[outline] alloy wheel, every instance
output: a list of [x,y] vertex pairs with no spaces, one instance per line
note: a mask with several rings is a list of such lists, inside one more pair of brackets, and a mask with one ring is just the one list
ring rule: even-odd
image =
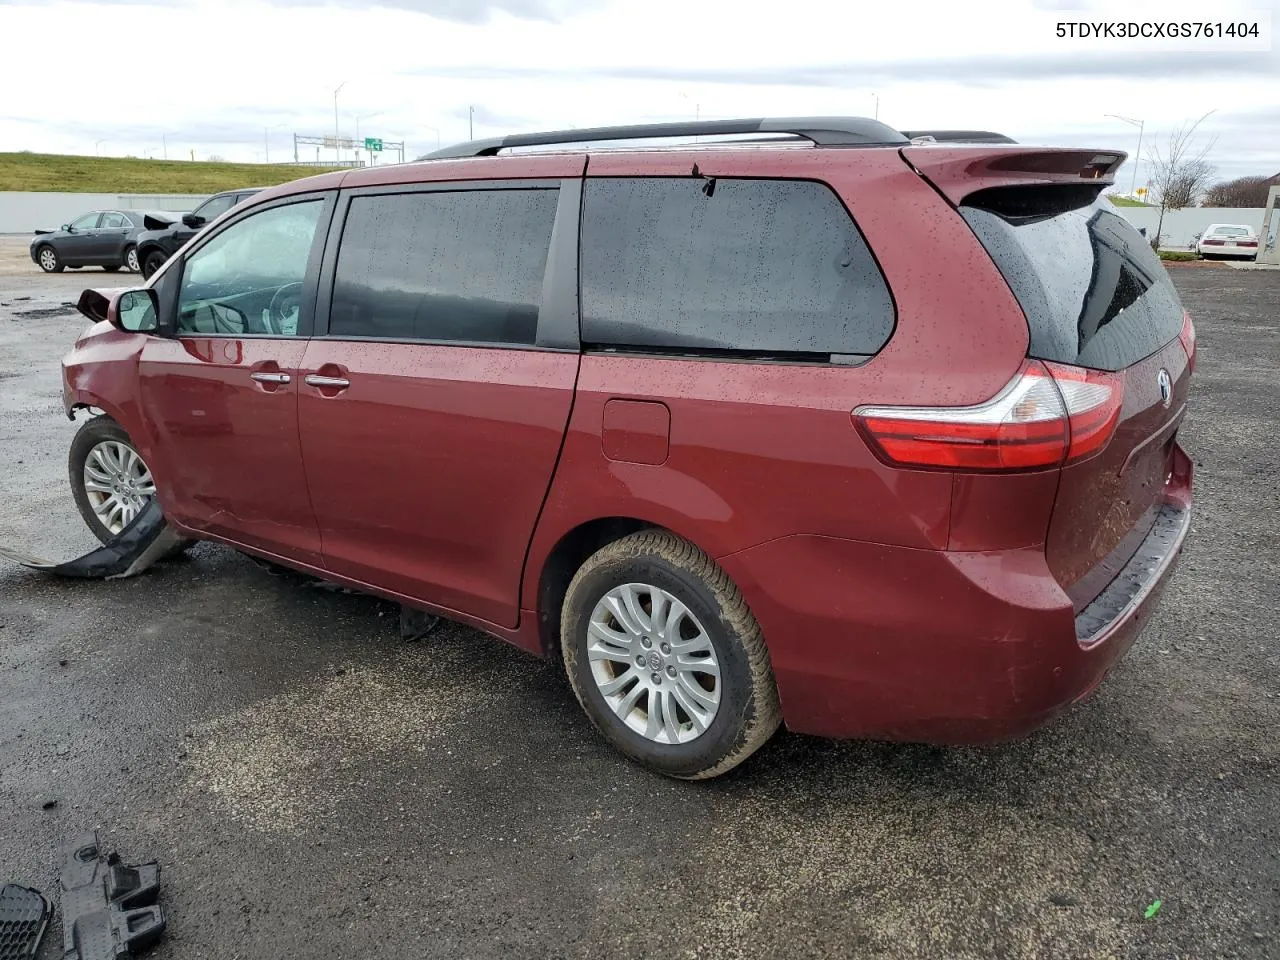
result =
[[711,637],[691,611],[675,595],[653,585],[629,582],[610,589],[595,605],[588,624],[587,651],[592,678],[609,708],[632,730],[651,741],[664,744],[682,744],[696,739],[708,729],[717,714],[721,698],[720,663]]
[[127,527],[155,494],[154,482],[149,469],[137,452],[126,443],[116,440],[105,440],[92,447],[85,460],[83,479],[88,501],[98,519],[111,534],[117,534]]

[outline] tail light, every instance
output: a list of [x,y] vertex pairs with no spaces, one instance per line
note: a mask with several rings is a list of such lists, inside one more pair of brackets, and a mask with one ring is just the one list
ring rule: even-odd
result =
[[854,411],[856,425],[878,457],[891,465],[973,471],[1012,471],[1057,467],[1089,456],[1104,448],[1115,430],[1123,397],[1122,376],[1031,359],[994,399],[970,407],[861,407]]
[[1188,311],[1184,310],[1184,322],[1179,335],[1179,339],[1188,357],[1188,370],[1194,373],[1196,356],[1196,332],[1191,316]]
[[1237,246],[1246,247],[1258,247],[1258,240],[1241,240],[1237,242]]
[[1201,241],[1202,245],[1225,245],[1225,241],[1220,239],[1205,239]]

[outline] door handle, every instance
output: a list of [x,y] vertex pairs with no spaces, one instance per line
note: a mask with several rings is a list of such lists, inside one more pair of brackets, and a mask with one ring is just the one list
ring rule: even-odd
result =
[[305,376],[304,381],[307,385],[324,388],[343,389],[350,386],[350,382],[347,378],[322,376],[313,374]]
[[290,374],[284,373],[255,372],[250,375],[252,379],[260,383],[281,384],[287,384],[291,382]]

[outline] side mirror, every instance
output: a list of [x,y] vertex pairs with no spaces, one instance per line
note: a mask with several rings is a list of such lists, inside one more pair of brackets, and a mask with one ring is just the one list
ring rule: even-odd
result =
[[151,288],[140,288],[126,291],[118,296],[115,306],[113,323],[119,328],[129,332],[155,332],[158,327],[158,301],[156,293]]
[[182,218],[182,222],[187,226],[194,229],[204,225],[205,221],[204,217],[191,213],[185,213]]
[[109,320],[110,308],[110,299],[99,291],[92,289],[84,289],[77,303],[77,310],[88,319],[95,323]]
[[62,224],[59,229],[64,232],[75,232],[73,226],[69,224]]

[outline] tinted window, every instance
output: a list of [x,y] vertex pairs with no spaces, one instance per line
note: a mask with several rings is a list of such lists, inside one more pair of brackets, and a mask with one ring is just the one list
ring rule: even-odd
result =
[[603,178],[587,181],[581,243],[581,282],[584,343],[669,349],[739,351],[755,354],[874,354],[886,342],[894,326],[894,308],[883,277],[843,205],[825,185],[804,181],[687,178]]
[[1171,280],[1150,246],[1123,217],[1110,211],[1105,200],[1070,209],[1041,212],[996,200],[1001,212],[965,204],[960,210],[1005,277],[1028,318],[1031,357],[1105,370],[1118,370],[1149,356],[1180,334],[1183,310]]
[[282,336],[306,335],[299,322],[304,282],[323,201],[314,200],[266,209],[243,218],[221,230],[185,260],[179,298],[177,327],[178,333],[216,335],[260,334]]
[[347,213],[335,275],[329,333],[335,336],[532,344],[535,340],[542,285],[559,191],[543,190],[477,190],[354,197]]

